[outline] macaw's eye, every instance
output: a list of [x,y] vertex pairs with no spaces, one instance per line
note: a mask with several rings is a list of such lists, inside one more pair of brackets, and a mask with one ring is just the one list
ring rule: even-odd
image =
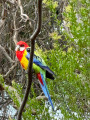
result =
[[25,49],[28,50],[26,51],[30,53],[30,48]]
[[21,46],[20,44],[20,47],[24,47],[23,43]]

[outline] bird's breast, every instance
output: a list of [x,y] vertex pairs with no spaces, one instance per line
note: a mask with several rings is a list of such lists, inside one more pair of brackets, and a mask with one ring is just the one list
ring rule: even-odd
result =
[[20,61],[21,64],[24,69],[27,70],[29,61],[28,60],[26,57],[26,53],[27,54],[25,50],[22,57],[22,59]]
[[[20,62],[23,68],[26,70],[28,69],[29,60],[26,58],[27,54],[27,51],[25,50],[21,59]],[[33,68],[36,74],[40,72],[40,67],[38,66],[34,63],[33,64]]]

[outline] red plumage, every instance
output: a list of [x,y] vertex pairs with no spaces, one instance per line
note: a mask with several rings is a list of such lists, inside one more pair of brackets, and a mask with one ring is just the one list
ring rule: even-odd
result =
[[22,51],[18,50],[16,51],[16,55],[20,62],[23,56],[24,51],[28,46],[29,48],[29,45],[23,41],[19,41],[18,43],[17,41],[17,45],[21,46],[19,47],[24,47],[26,48]]
[[18,43],[17,41],[17,45],[21,45],[20,46],[24,45],[25,49],[26,48],[30,46],[25,42],[23,41],[19,41]]
[[24,50],[22,51],[16,51],[16,55],[19,60],[20,62],[23,56]]
[[44,85],[42,80],[41,75],[39,72],[37,75],[38,80],[39,79],[41,84]]

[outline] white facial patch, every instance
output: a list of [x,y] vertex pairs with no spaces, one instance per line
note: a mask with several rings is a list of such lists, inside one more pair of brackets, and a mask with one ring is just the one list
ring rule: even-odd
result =
[[26,48],[25,47],[21,47],[18,45],[17,44],[15,51],[22,51]]
[[20,47],[20,51],[23,51],[25,48],[26,47]]

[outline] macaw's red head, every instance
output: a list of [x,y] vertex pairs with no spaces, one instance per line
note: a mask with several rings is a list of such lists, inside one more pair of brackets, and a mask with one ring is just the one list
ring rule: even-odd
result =
[[16,55],[19,60],[20,62],[23,56],[24,51],[28,46],[29,48],[28,44],[23,41],[19,41],[18,43],[17,41],[17,45],[15,51],[16,51]]

